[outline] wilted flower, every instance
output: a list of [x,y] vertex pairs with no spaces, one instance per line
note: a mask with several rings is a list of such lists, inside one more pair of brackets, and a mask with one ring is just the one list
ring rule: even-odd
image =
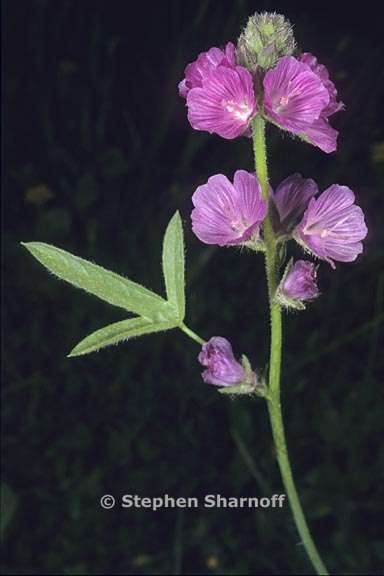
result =
[[324,191],[317,199],[311,198],[302,220],[293,232],[295,240],[319,258],[328,262],[335,269],[334,261],[350,262],[355,260],[363,250],[362,241],[368,232],[364,219],[364,215],[360,207],[356,206],[354,193],[347,187],[334,184]]
[[313,56],[305,54],[300,61],[293,57],[285,57],[280,60],[274,69],[268,71],[263,79],[264,93],[264,109],[268,118],[282,128],[298,135],[328,153],[335,150],[338,132],[331,127],[328,122],[328,117],[341,108],[342,104],[336,102],[336,90],[328,75],[325,67],[321,67]]
[[187,95],[188,119],[193,128],[211,133],[216,133],[226,139],[233,139],[247,132],[251,121],[256,113],[257,109],[254,93],[252,76],[249,71],[240,66],[233,68],[221,65],[212,70],[210,74],[202,78],[202,86],[190,89]]
[[227,177],[221,174],[210,177],[207,183],[198,187],[192,197],[194,208],[192,212],[192,228],[197,237],[203,242],[209,244],[216,244],[220,246],[240,244],[258,235],[260,226],[267,213],[267,202],[261,198],[261,188],[255,175],[239,169],[235,174],[233,185]]
[[245,380],[246,374],[242,365],[235,359],[230,342],[222,337],[212,337],[207,343],[203,344],[202,349],[198,357],[199,362],[207,368],[202,374],[203,380],[207,383],[213,384],[217,386],[232,386]]
[[279,14],[266,12],[261,14],[256,13],[249,19],[247,25],[239,38],[237,49],[237,54],[238,62],[252,71],[256,72],[258,68],[267,69],[273,67],[281,57],[293,54],[296,45],[291,24],[285,17]]
[[303,301],[312,299],[319,295],[317,283],[317,273],[315,264],[309,261],[299,260],[293,263],[292,259],[287,267],[281,282],[277,290],[276,297],[280,303],[288,307],[303,309],[304,307]]
[[186,97],[190,89],[202,86],[202,80],[208,76],[214,70],[220,65],[226,66],[230,68],[236,68],[236,62],[235,47],[230,41],[223,50],[214,46],[209,50],[200,54],[195,62],[188,64],[185,70],[185,77],[179,84],[179,93],[182,97]]
[[296,172],[280,183],[275,192],[270,195],[278,213],[279,222],[276,227],[278,232],[283,233],[290,233],[302,216],[308,205],[310,199],[318,193],[318,188],[314,180],[305,178]]

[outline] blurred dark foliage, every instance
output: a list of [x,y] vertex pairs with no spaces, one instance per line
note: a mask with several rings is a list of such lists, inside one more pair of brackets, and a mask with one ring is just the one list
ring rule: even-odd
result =
[[175,208],[182,213],[187,239],[188,324],[204,336],[225,335],[263,371],[266,365],[268,320],[262,258],[228,249],[213,249],[200,244],[190,232],[189,219],[192,191],[211,174],[252,168],[251,148],[245,138],[231,143],[190,129],[177,87],[185,65],[203,50],[236,38],[251,12],[268,9],[285,13],[294,24],[299,44],[328,66],[347,108],[333,122],[341,132],[338,153],[329,155],[271,129],[268,135],[272,185],[296,170],[317,180],[321,189],[335,182],[351,186],[366,214],[370,231],[363,256],[354,264],[320,268],[322,295],[306,312],[285,317],[283,396],[288,439],[298,487],[316,540],[327,564],[335,574],[381,574],[384,565],[383,522],[383,356],[382,327],[384,314],[383,229],[384,136],[382,131],[383,47],[379,16],[364,3],[364,10],[338,4],[253,1],[142,2],[52,0],[8,1],[3,3],[4,60],[3,125],[5,171],[3,179],[4,320],[3,327],[5,362],[3,393],[3,574],[305,574],[311,571],[287,507],[282,510],[197,510],[185,511],[101,510],[98,500],[103,493],[188,496],[215,493],[237,496],[263,496],[282,492],[264,403],[247,399],[231,401],[201,382],[196,345],[178,332],[150,336],[79,359],[66,359],[66,354],[85,334],[123,317],[120,311],[53,279],[18,243],[35,240],[52,243],[161,291],[160,254],[163,231]]

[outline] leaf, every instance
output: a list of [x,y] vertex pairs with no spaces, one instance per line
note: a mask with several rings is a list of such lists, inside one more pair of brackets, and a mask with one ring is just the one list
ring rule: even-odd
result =
[[164,236],[162,257],[164,278],[165,278],[166,291],[169,303],[173,306],[177,313],[178,320],[183,322],[185,314],[185,271],[184,246],[182,222],[178,210],[172,218],[169,223]]
[[55,275],[77,287],[86,291],[111,304],[140,315],[150,320],[163,321],[172,319],[174,312],[171,306],[161,297],[140,285],[90,262],[51,245],[39,242],[21,243],[36,259]]
[[168,330],[175,327],[175,322],[152,322],[142,318],[134,318],[114,323],[96,331],[84,339],[69,353],[68,357],[78,356],[86,354],[107,346],[112,345],[131,338],[147,334]]

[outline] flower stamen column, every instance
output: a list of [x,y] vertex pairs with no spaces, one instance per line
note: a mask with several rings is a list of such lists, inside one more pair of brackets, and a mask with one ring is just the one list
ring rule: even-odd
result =
[[[286,443],[281,407],[280,392],[280,381],[282,346],[282,316],[280,304],[273,299],[277,286],[277,259],[276,242],[269,210],[263,224],[263,231],[265,246],[265,259],[270,311],[271,336],[269,376],[267,402],[277,457],[283,482],[289,501],[297,528],[307,553],[318,575],[329,575],[327,570],[319,555],[309,530],[293,479]],[[258,114],[253,121],[253,139],[256,173],[261,186],[263,199],[267,200],[269,196],[269,190],[265,132],[265,120]]]

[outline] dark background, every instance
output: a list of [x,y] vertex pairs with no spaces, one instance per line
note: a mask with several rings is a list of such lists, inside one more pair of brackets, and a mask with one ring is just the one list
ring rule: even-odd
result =
[[203,246],[190,232],[191,193],[212,174],[222,172],[230,176],[239,168],[253,170],[249,140],[228,141],[191,130],[177,88],[185,65],[210,46],[235,41],[248,16],[256,10],[274,10],[286,14],[295,26],[298,44],[328,66],[347,109],[331,121],[341,131],[338,153],[327,155],[272,128],[268,133],[271,181],[273,185],[295,171],[316,179],[321,190],[333,183],[350,185],[366,215],[369,231],[364,253],[355,264],[340,264],[335,273],[325,263],[319,268],[322,296],[303,313],[286,316],[283,373],[283,400],[288,439],[296,480],[314,537],[330,570],[343,574],[382,573],[384,562],[383,519],[383,349],[379,337],[384,315],[383,226],[384,138],[382,130],[383,45],[380,16],[367,3],[355,8],[338,3],[252,2],[182,1],[143,2],[51,0],[3,1],[3,134],[5,169],[3,180],[4,319],[3,324],[5,363],[3,394],[3,572],[9,574],[305,574],[311,570],[288,510],[167,510],[155,513],[143,510],[102,510],[98,502],[103,493],[190,496],[218,493],[229,496],[264,496],[282,492],[264,402],[226,399],[201,381],[197,345],[177,331],[149,336],[79,359],[66,359],[67,352],[91,331],[124,317],[122,312],[53,278],[19,245],[20,241],[47,241],[163,292],[160,264],[161,241],[167,222],[177,208],[181,211],[186,235],[188,292],[187,323],[206,338],[219,334],[232,340],[237,354],[247,353],[258,370],[265,370],[268,342],[268,318],[262,257]]

